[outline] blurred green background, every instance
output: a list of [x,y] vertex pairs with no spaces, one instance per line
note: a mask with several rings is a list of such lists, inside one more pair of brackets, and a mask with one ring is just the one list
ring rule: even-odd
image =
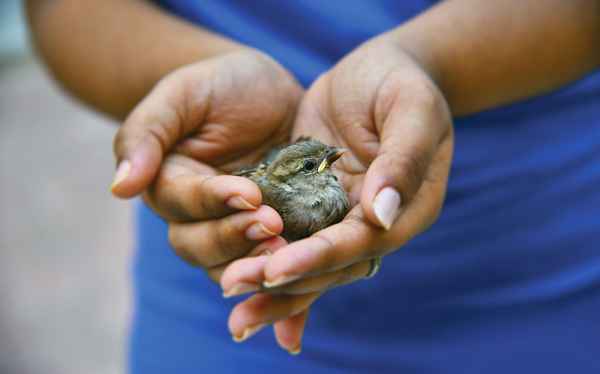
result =
[[108,191],[113,169],[111,144],[116,124],[80,106],[62,93],[48,77],[30,51],[20,0],[0,0],[0,326],[0,374],[108,374],[124,372],[126,335],[130,308],[128,273],[131,243],[131,205],[111,198]]

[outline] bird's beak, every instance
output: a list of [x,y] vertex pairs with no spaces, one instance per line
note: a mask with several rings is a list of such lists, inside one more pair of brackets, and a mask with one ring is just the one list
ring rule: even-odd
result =
[[320,173],[330,166],[343,155],[343,154],[348,150],[344,148],[339,148],[331,147],[327,152],[324,158],[321,162],[318,168],[318,172]]

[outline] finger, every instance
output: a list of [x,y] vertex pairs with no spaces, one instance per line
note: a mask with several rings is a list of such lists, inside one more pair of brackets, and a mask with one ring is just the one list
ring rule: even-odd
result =
[[243,256],[255,247],[258,242],[278,235],[283,230],[283,223],[276,211],[269,207],[264,205],[255,211],[249,211],[233,214],[224,218],[196,223],[186,223],[180,224],[174,223],[169,225],[169,240],[176,253],[184,259],[195,265],[206,268],[213,267]]
[[[224,297],[232,297],[260,290],[264,279],[264,270],[266,265],[269,260],[269,255],[255,257],[243,258],[234,261],[227,266],[223,272],[221,279],[221,285],[224,291]],[[286,294],[302,294],[326,290],[362,279],[368,274],[371,267],[371,260],[366,260],[336,271],[325,273],[317,276],[305,278],[287,284],[281,287],[272,287],[267,289],[269,293]],[[286,242],[278,243],[279,248],[284,246]]]
[[[170,176],[165,172],[161,171],[156,181],[144,196],[145,200],[160,216],[169,221],[195,221],[219,218],[240,210],[256,210],[261,203],[262,199],[260,190],[256,184],[247,178],[227,175],[184,175]],[[168,168],[168,164],[162,168]]]
[[282,237],[275,237],[262,243],[257,247],[264,255],[252,257],[245,257],[234,261],[226,266],[223,272],[220,282],[223,292],[223,296],[227,298],[257,291],[261,289],[264,278],[264,268],[269,256],[276,252],[280,248],[284,247],[287,243]]
[[265,280],[263,284],[267,289],[287,284],[302,278],[327,272],[332,272],[346,267],[354,263],[379,255],[379,250],[385,248],[377,248],[378,240],[382,234],[380,230],[366,222],[362,215],[360,206],[355,206],[343,221],[318,232],[308,238],[294,242],[280,249],[268,259],[264,273]]
[[234,341],[241,342],[247,339],[267,325],[286,318],[297,315],[308,308],[320,295],[320,293],[314,293],[302,295],[272,295],[259,293],[252,296],[235,306],[232,311],[229,317],[228,325]]
[[[435,152],[443,138],[447,135],[450,128],[448,110],[444,100],[435,89],[426,87],[420,90],[416,89],[404,94],[398,94],[389,112],[378,128],[380,135],[380,145],[377,155],[368,168],[361,193],[361,204],[368,219],[373,223],[388,230],[399,215],[401,205],[406,205],[418,191],[423,181]],[[411,95],[410,100],[406,99],[404,95]]]
[[[197,100],[194,106],[194,110],[188,110],[183,86],[171,76],[161,81],[139,105],[132,112],[118,131],[114,141],[114,152],[118,165],[111,188],[112,193],[117,197],[126,198],[132,197],[142,192],[152,181],[158,173],[163,158],[176,143],[192,132],[205,116],[206,106],[205,100]],[[199,97],[208,96],[203,92],[198,92]]]
[[[245,255],[249,257],[264,257],[273,253],[287,243],[284,239],[278,236],[264,241],[259,244]],[[223,275],[225,271],[232,262],[228,262],[223,264],[222,264],[206,269],[208,275],[214,282],[219,283],[221,282]],[[261,283],[256,283],[255,285],[249,284],[249,286],[254,286],[253,288],[245,292],[240,292],[239,294],[256,291],[260,289]],[[225,298],[230,296],[224,295]],[[262,267],[261,272],[262,274]]]
[[318,292],[323,292],[333,288],[355,282],[355,281],[362,280],[371,272],[371,264],[372,260],[366,260],[354,264],[342,269],[310,277],[305,278],[286,284],[282,286],[268,289],[269,293],[279,294],[296,295]]
[[291,354],[296,355],[300,354],[302,347],[302,339],[305,327],[309,312],[309,309],[308,309],[296,315],[274,323],[274,331],[277,342],[280,346]]

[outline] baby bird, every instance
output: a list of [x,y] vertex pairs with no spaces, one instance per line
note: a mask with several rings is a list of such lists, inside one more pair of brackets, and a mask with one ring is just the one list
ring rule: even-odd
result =
[[284,229],[282,236],[289,241],[294,241],[307,237],[324,228],[341,221],[349,210],[349,201],[346,193],[329,167],[343,154],[344,150],[339,148],[328,146],[318,141],[301,137],[298,141],[276,152],[255,168],[242,170],[234,174],[249,178],[259,186],[263,197],[263,203],[272,207],[281,215],[284,223]]

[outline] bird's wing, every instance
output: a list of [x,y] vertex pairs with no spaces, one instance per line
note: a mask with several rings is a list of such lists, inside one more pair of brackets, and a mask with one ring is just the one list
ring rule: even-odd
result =
[[[252,167],[246,167],[232,173],[232,175],[248,177],[260,176],[263,175],[270,163],[273,162],[278,155],[281,150],[285,148],[288,144],[283,144],[285,145],[280,145],[273,148],[266,154],[261,163],[256,166]],[[301,136],[293,143],[298,143],[302,142],[311,141],[313,138],[306,136]]]
[[240,170],[232,172],[232,175],[237,176],[242,176],[246,177],[251,175],[255,172],[257,168],[245,168]]
[[293,143],[298,143],[305,142],[313,140],[312,137],[308,136],[301,136]]
[[239,176],[250,177],[262,175],[266,170],[268,166],[268,163],[261,163],[255,167],[243,168],[239,170],[232,173],[232,175]]

